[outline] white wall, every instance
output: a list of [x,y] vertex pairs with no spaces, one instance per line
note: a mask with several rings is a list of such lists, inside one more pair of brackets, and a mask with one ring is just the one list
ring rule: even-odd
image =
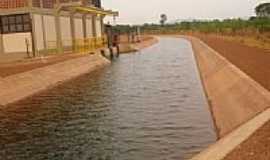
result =
[[57,46],[57,44],[56,39],[57,41],[56,32],[55,22],[55,18],[54,16],[46,15],[45,14],[44,18],[45,36],[46,34],[47,44],[49,49],[52,48],[58,47]]
[[62,43],[64,47],[68,46],[72,46],[72,42],[71,27],[70,17],[66,17],[62,16],[60,18],[61,34]]
[[93,36],[93,30],[92,21],[92,17],[87,17],[86,20],[86,34],[88,38],[94,37]]
[[84,38],[83,31],[83,23],[82,18],[74,18],[74,22],[75,26],[74,24],[75,28],[75,39],[83,39]]
[[35,14],[33,15],[34,21],[35,32],[36,42],[36,46],[37,50],[43,50],[45,48],[44,45],[43,31],[42,26],[42,19],[41,15]]
[[27,50],[26,44],[26,40],[27,38],[30,45],[29,44],[29,49],[30,53],[32,50],[32,46],[31,33],[15,33],[11,34],[4,34],[3,37],[3,41],[4,49],[5,53],[24,52],[28,51]]
[[96,33],[97,37],[101,37],[102,36],[102,32],[101,23],[100,17],[97,17],[96,20]]

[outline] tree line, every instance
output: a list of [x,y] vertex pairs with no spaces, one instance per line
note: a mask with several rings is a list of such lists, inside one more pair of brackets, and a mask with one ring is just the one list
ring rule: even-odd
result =
[[142,27],[143,32],[156,34],[157,33],[170,33],[189,32],[212,33],[231,35],[235,35],[240,34],[238,35],[249,34],[254,34],[269,33],[270,31],[270,3],[263,3],[258,5],[255,9],[256,17],[251,17],[248,19],[243,19],[237,18],[239,19],[211,20],[202,20],[184,21],[179,23],[169,24],[164,25],[164,21],[161,25],[157,24],[144,24]]
[[[184,21],[177,23],[169,24],[165,24],[167,17],[165,14],[161,14],[160,24],[145,24],[140,26],[142,33],[155,34],[170,34],[195,32],[206,33],[214,33],[226,35],[257,35],[267,33],[268,37],[270,33],[270,3],[264,3],[259,5],[255,8],[255,12],[257,16],[247,19],[243,19],[237,18],[238,19],[212,20],[202,20]],[[127,32],[133,28],[128,25],[120,25],[115,27],[118,31],[119,30],[123,32]]]
[[266,17],[253,17],[247,20],[239,19],[212,20],[210,21],[203,20],[205,21],[196,20],[188,22],[189,21],[184,21],[179,23],[171,24],[167,24],[163,26],[156,24],[144,24],[142,27],[142,31],[145,33],[153,33],[151,34],[159,33],[170,34],[168,33],[190,32],[212,33],[233,34],[255,33],[263,33],[270,32],[270,19]]

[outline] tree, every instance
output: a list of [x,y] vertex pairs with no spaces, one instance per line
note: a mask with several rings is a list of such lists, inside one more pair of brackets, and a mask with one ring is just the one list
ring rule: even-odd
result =
[[165,14],[161,14],[160,19],[161,17],[160,22],[160,23],[163,27],[166,22],[167,20],[167,15]]
[[255,11],[258,17],[270,17],[270,3],[263,3],[259,5],[255,8]]

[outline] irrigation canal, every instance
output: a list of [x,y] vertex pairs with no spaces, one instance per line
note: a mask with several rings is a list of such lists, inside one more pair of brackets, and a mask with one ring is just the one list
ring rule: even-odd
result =
[[211,118],[200,82],[190,43],[186,40],[173,38],[161,38],[159,43],[136,54],[123,55],[109,66],[56,87],[26,100],[20,102],[0,111],[0,160],[7,160],[124,160],[178,160],[185,159],[200,151],[216,140]]

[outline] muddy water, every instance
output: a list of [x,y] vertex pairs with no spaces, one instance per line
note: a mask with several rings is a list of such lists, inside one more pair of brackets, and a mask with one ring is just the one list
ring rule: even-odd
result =
[[200,82],[190,44],[186,40],[170,38],[162,38],[158,44],[135,54],[122,56],[110,66],[49,90],[31,98],[20,102],[0,111],[0,160],[7,160],[133,160],[178,160],[185,159],[204,148],[215,140],[215,136],[210,115]]

